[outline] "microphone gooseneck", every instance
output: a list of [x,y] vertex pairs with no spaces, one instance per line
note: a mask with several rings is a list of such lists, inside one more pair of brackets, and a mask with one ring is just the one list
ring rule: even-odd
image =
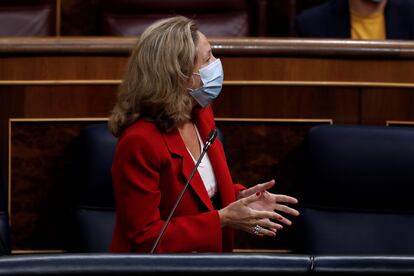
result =
[[150,252],[150,255],[154,253],[157,246],[161,239],[163,234],[169,223],[184,194],[192,179],[198,167],[202,160],[202,159],[212,143],[213,143],[217,136],[218,132],[218,131],[215,127],[209,134],[206,142],[203,148],[202,152],[195,165],[186,183],[173,207],[160,232]]

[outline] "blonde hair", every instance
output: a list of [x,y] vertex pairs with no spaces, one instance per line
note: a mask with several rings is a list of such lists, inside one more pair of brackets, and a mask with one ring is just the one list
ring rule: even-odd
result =
[[187,90],[197,57],[196,47],[198,40],[197,26],[193,21],[185,17],[178,16],[157,21],[147,28],[138,41],[130,57],[127,73],[119,89],[117,100],[109,120],[109,128],[115,136],[119,136],[124,129],[140,118],[144,118],[154,121],[160,130],[167,132],[177,128],[190,119],[193,103]]

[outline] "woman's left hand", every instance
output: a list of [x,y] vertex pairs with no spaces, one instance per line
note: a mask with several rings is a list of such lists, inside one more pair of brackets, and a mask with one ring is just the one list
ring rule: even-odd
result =
[[271,181],[256,185],[248,189],[244,190],[240,192],[238,198],[242,198],[247,197],[255,193],[260,194],[259,198],[253,202],[249,203],[249,207],[259,211],[275,211],[278,215],[278,221],[286,225],[291,225],[292,223],[290,220],[280,214],[283,213],[294,216],[298,216],[300,214],[297,210],[290,207],[284,204],[295,204],[299,201],[295,198],[290,196],[279,194],[274,194],[267,191],[269,189],[274,186],[275,182],[276,181],[272,180]]

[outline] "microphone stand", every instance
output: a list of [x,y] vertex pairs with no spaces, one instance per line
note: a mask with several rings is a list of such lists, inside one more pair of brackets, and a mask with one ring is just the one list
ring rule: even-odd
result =
[[187,181],[176,202],[164,224],[150,252],[150,255],[154,253],[157,246],[161,239],[163,234],[169,223],[184,194],[192,179],[202,159],[210,146],[213,142],[217,135],[217,129],[213,129],[210,133],[206,143],[203,148],[203,150],[192,171]]

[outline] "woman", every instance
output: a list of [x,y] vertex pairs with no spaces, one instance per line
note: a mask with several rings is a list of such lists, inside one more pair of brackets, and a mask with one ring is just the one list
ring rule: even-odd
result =
[[[174,17],[153,23],[141,36],[130,58],[128,70],[119,92],[118,99],[110,118],[109,125],[114,135],[119,137],[112,169],[113,180],[117,209],[116,223],[111,249],[115,252],[150,252],[169,214],[194,167],[209,133],[215,126],[213,114],[209,103],[220,93],[223,80],[223,71],[220,60],[214,57],[206,37],[200,32],[192,21],[184,17]],[[212,144],[199,167],[156,248],[156,252],[227,252],[232,250],[234,228],[261,236],[275,236],[278,230],[283,228],[282,224],[291,225],[290,221],[277,212],[284,212],[291,215],[299,215],[297,211],[283,204],[298,202],[295,198],[270,193],[266,190],[274,185],[274,180],[246,189],[238,184],[233,184],[226,162],[222,144],[216,139]]]

